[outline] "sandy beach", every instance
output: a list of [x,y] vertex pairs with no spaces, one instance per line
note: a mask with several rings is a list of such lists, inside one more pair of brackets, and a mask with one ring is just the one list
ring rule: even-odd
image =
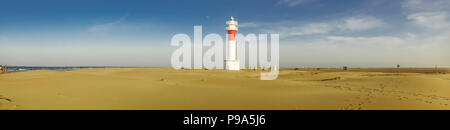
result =
[[269,81],[258,80],[261,71],[245,70],[237,72],[229,72],[222,70],[176,70],[169,68],[88,68],[84,69],[66,71],[44,70],[38,70],[5,74],[0,74],[0,109],[26,110],[35,109],[41,110],[82,109],[106,109],[147,110],[162,109],[166,110],[191,109],[209,110],[224,109],[254,109],[261,110],[274,109],[279,110],[306,109],[367,110],[390,109],[440,109],[450,110],[450,69],[407,69],[350,69],[346,71],[339,69],[281,69],[277,80]]

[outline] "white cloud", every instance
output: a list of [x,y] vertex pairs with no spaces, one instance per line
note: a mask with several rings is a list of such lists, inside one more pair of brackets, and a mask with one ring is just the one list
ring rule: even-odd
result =
[[245,22],[247,23],[239,23],[239,27],[242,28],[246,28],[257,27],[261,26],[261,23],[249,22]]
[[[407,67],[434,67],[434,65],[450,67],[450,10],[450,0],[406,0],[402,3],[402,7],[405,19],[411,20],[400,27],[391,29],[384,28],[393,32],[370,33],[370,31],[387,26],[384,21],[375,17],[364,15],[352,16],[324,21],[320,21],[305,23],[286,22],[272,23],[255,23],[254,26],[271,33],[280,33],[282,40],[280,44],[280,65],[288,67],[297,66],[305,66],[316,67],[320,66],[329,67],[339,67],[346,65],[353,67],[393,67],[397,64]],[[414,25],[426,30],[411,30]],[[403,28],[409,31],[402,32]],[[269,24],[272,26],[264,26]]]
[[[450,0],[406,0],[401,4],[406,14],[405,18],[417,25],[429,31],[420,31],[416,34],[411,32],[400,32],[405,36],[395,36],[391,35],[379,36],[365,36],[341,35],[332,32],[345,30],[350,31],[356,31],[367,30],[383,26],[383,21],[379,21],[372,17],[347,18],[333,22],[322,22],[332,28],[336,24],[336,28],[320,33],[327,35],[310,39],[290,41],[292,43],[285,43],[281,49],[283,49],[281,56],[284,59],[303,59],[299,62],[291,61],[281,61],[281,65],[288,65],[319,66],[323,65],[327,67],[334,66],[339,67],[344,65],[348,65],[352,67],[394,67],[397,63],[403,66],[416,67],[433,67],[434,65],[450,67],[450,43],[450,18],[449,14]],[[317,26],[317,30],[324,26]],[[407,24],[406,27],[412,27]],[[310,28],[304,26],[301,28]]]
[[280,65],[285,66],[329,67],[341,67],[345,65],[352,67],[393,67],[397,64],[407,67],[434,67],[434,65],[450,67],[450,61],[449,57],[450,53],[448,50],[450,47],[448,34],[444,34],[428,37],[418,37],[414,34],[408,33],[403,36],[398,37],[392,36],[370,36],[366,37],[350,36],[329,36],[307,40],[291,41],[291,43],[282,43],[280,47],[280,59],[302,59],[300,60],[280,60]]
[[[261,26],[270,24],[268,23],[257,23],[259,28],[266,27],[265,31],[272,33],[279,33],[283,41],[280,45],[280,65],[285,67],[302,66],[317,67],[321,66],[326,67],[339,67],[346,65],[353,67],[393,67],[397,64],[407,67],[434,67],[434,65],[450,67],[450,18],[449,14],[450,0],[406,0],[401,4],[406,18],[414,25],[422,27],[428,31],[409,32],[401,32],[402,28],[393,28],[400,31],[394,30],[395,35],[392,32],[380,33],[373,35],[366,33],[374,29],[385,27],[387,23],[375,17],[365,15],[351,16],[333,20],[304,23],[287,22],[271,23],[272,26]],[[412,28],[411,24],[405,24],[405,28]],[[294,37],[296,36],[305,36],[303,37]],[[293,38],[285,38],[288,36]]]
[[432,12],[437,11],[448,10],[450,6],[450,1],[448,0],[404,0],[401,6],[408,12],[415,12],[419,11],[424,12]]
[[359,15],[361,16],[355,16],[338,19],[331,20],[329,21],[315,22],[303,24],[293,24],[295,25],[284,24],[283,22],[272,24],[273,25],[280,25],[273,28],[262,29],[268,32],[275,33],[280,33],[280,36],[284,37],[297,36],[308,35],[327,34],[336,33],[355,32],[364,31],[385,26],[386,24],[381,20],[371,16]]
[[405,44],[407,40],[402,38],[385,36],[373,37],[358,37],[340,36],[328,36],[327,39],[334,41],[336,41],[342,43],[357,45],[376,45],[374,46],[386,45],[390,46],[395,45],[400,45]]
[[345,30],[357,31],[366,30],[374,28],[383,26],[384,24],[385,23],[375,17],[367,16],[361,16],[357,17],[350,17],[345,19],[337,23],[342,23],[337,26]]
[[402,6],[404,10],[407,15],[406,18],[411,21],[415,24],[425,28],[425,29],[429,29],[434,30],[437,32],[442,32],[442,30],[447,31],[450,29],[450,18],[449,14],[450,10],[450,0],[406,0],[402,2]]
[[277,5],[288,5],[286,6],[293,7],[299,5],[308,1],[311,1],[309,0],[279,0],[277,3]]
[[328,23],[312,23],[302,26],[298,27],[290,28],[285,27],[283,31],[289,35],[302,35],[319,34],[324,34],[329,32],[333,30],[334,28],[334,26],[332,24]]
[[414,23],[420,26],[425,27],[431,29],[449,29],[450,27],[450,22],[449,17],[447,12],[419,12],[421,13],[416,13],[408,15],[406,19],[413,20]]
[[88,31],[93,32],[99,32],[111,30],[113,28],[114,28],[115,25],[122,23],[126,19],[128,15],[127,15],[125,16],[124,16],[117,20],[111,22],[99,24],[94,25],[88,28]]

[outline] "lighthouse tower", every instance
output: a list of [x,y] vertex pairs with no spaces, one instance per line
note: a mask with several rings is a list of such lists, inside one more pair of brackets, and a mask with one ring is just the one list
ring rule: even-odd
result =
[[225,69],[228,70],[240,70],[239,61],[236,57],[236,32],[238,31],[237,24],[238,26],[238,22],[233,19],[235,18],[231,17],[229,21],[226,22],[226,30],[228,34],[228,53],[227,57],[225,61]]

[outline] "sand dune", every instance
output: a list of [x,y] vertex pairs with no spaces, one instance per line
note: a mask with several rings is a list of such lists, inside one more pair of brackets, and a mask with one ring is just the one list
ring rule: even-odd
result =
[[363,109],[443,109],[450,110],[450,78],[449,69],[441,69],[437,71],[433,69],[352,69],[345,71],[338,69],[282,69],[277,80],[269,81],[258,80],[260,71],[246,70],[235,72],[228,72],[221,70],[175,70],[167,68],[92,68],[69,71],[61,71],[41,70],[0,74],[0,109],[147,109],[263,109],[349,109],[354,110]]

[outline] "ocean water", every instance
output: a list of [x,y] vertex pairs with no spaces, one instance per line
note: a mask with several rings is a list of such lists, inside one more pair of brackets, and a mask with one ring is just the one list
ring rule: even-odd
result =
[[56,67],[50,67],[34,66],[8,66],[8,72],[20,72],[34,70],[42,70],[40,69],[55,70],[62,71],[69,70],[73,70],[85,68],[106,68],[106,66],[102,67],[96,66],[72,66]]

